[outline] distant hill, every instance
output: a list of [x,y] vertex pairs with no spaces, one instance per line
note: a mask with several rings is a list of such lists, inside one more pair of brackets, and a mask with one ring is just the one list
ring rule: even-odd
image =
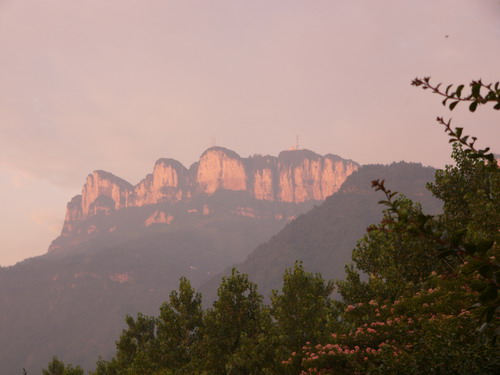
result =
[[[425,212],[434,213],[441,211],[441,204],[425,187],[426,183],[434,180],[435,169],[428,167],[423,167],[419,164],[401,162],[388,165],[371,165],[363,166],[347,178],[339,191],[326,199],[323,204],[298,217],[265,243],[256,248],[245,261],[235,266],[240,272],[249,274],[251,280],[258,284],[260,292],[268,297],[272,289],[280,289],[284,270],[292,266],[296,260],[303,260],[306,271],[319,272],[326,278],[344,278],[344,265],[351,261],[351,253],[357,242],[364,234],[368,225],[379,222],[383,208],[377,202],[383,199],[381,192],[374,192],[370,182],[375,179],[385,179],[387,188],[403,193],[408,197],[423,204]],[[206,305],[216,298],[216,290],[222,274],[214,277],[201,288]],[[230,267],[223,274],[230,274]]]
[[250,252],[280,230],[288,222],[339,189],[349,174],[358,169],[358,164],[331,154],[322,156],[308,150],[284,150],[278,157],[257,155],[244,159],[234,152],[221,147],[214,147],[205,151],[198,162],[187,168],[173,159],[161,159],[156,162],[153,172],[135,186],[108,172],[98,170],[88,176],[80,194],[68,202],[65,222],[60,236],[53,241],[47,254],[21,262],[14,266],[0,269],[0,361],[2,374],[18,374],[24,366],[30,374],[40,373],[54,354],[64,361],[92,369],[99,355],[109,357],[114,351],[114,343],[124,325],[125,314],[156,314],[160,305],[178,285],[180,276],[187,276],[196,287],[232,264],[243,261]]

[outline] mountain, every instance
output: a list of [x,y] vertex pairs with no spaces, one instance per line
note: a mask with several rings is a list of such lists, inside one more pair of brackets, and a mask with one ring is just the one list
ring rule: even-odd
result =
[[[247,158],[242,158],[233,151],[220,147],[212,147],[201,155],[199,162],[195,163],[188,169],[174,159],[161,159],[156,162],[153,173],[148,175],[135,186],[110,173],[98,170],[88,176],[82,190],[82,194],[76,196],[68,203],[65,221],[61,236],[52,242],[49,251],[71,247],[93,238],[104,231],[111,232],[129,229],[130,225],[137,226],[138,222],[132,223],[117,219],[127,209],[137,217],[146,214],[142,219],[145,226],[156,224],[168,224],[180,220],[187,214],[191,216],[206,215],[220,208],[217,204],[225,200],[218,200],[215,206],[210,206],[206,198],[220,191],[242,192],[231,207],[225,207],[234,214],[252,217],[268,217],[273,214],[276,220],[288,220],[294,217],[294,211],[300,212],[305,210],[289,207],[299,207],[302,202],[321,201],[338,190],[346,178],[358,168],[358,164],[331,154],[321,156],[309,150],[290,150],[281,152],[278,157],[257,155]],[[250,202],[250,206],[242,206],[243,201]],[[113,216],[113,220],[102,220],[107,216]],[[136,210],[144,207],[155,208],[151,209]],[[272,201],[277,204],[265,204]],[[105,226],[104,221],[111,225]]]
[[322,156],[308,150],[282,151],[277,157],[256,155],[244,159],[233,151],[220,147],[214,147],[205,151],[197,162],[188,168],[173,159],[159,159],[152,172],[135,186],[109,172],[95,171],[87,177],[81,193],[69,201],[61,235],[53,241],[47,254],[21,262],[14,266],[0,269],[0,358],[2,373],[15,374],[26,368],[29,373],[39,373],[54,354],[66,362],[92,368],[98,356],[108,357],[114,352],[114,343],[124,325],[125,314],[156,314],[162,301],[166,300],[171,290],[177,289],[180,276],[187,276],[196,287],[232,264],[243,261],[250,252],[280,230],[286,223],[305,212],[339,189],[347,177],[358,168],[358,164],[331,154]]
[[[298,217],[268,241],[260,245],[249,255],[245,261],[235,266],[240,272],[248,274],[251,280],[258,284],[260,292],[268,299],[272,289],[281,289],[282,276],[286,268],[290,268],[297,259],[303,261],[305,269],[310,272],[319,272],[327,279],[340,279],[344,277],[344,266],[350,262],[352,251],[369,225],[381,221],[383,207],[376,203],[384,198],[382,194],[371,189],[371,181],[377,179],[385,179],[386,185],[389,189],[403,193],[408,197],[422,204],[425,213],[439,213],[443,205],[425,188],[426,183],[434,180],[435,169],[417,164],[400,162],[389,165],[365,165],[349,176],[339,191],[326,199],[321,205]],[[223,274],[215,276],[201,287],[206,305],[216,298],[216,290],[222,275],[230,274],[229,267]]]

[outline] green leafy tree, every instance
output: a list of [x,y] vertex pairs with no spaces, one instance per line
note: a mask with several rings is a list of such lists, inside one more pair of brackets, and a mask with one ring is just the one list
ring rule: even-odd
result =
[[96,375],[117,375],[126,374],[125,369],[123,369],[123,367],[119,365],[118,361],[114,358],[109,361],[104,360],[103,358],[99,358],[97,362],[96,363],[96,370],[91,374]]
[[440,217],[443,226],[450,232],[456,233],[463,232],[466,236],[463,240],[472,241],[488,240],[500,227],[500,173],[489,167],[480,159],[468,157],[460,144],[455,144],[453,152],[454,165],[436,172],[436,181],[428,186],[434,195],[444,202],[444,213]]
[[[385,200],[379,202],[386,206],[383,219],[379,225],[371,227],[352,255],[355,265],[347,268],[347,280],[338,284],[344,302],[340,328],[323,344],[315,345],[305,344],[300,352],[293,352],[283,365],[290,367],[300,365],[305,374],[379,374],[394,373],[417,374],[496,374],[500,372],[500,354],[497,347],[484,344],[485,332],[492,332],[495,339],[498,335],[500,297],[498,292],[500,276],[499,253],[500,206],[499,169],[493,154],[487,149],[477,149],[475,139],[463,134],[463,128],[452,129],[451,122],[438,118],[454,146],[453,158],[457,164],[437,173],[435,183],[428,185],[432,192],[444,201],[444,214],[435,216],[424,215],[418,207],[386,188],[383,180],[373,180],[373,187],[385,194]],[[469,109],[474,112],[478,106],[492,102],[495,109],[500,109],[500,83],[486,85],[479,81],[471,82],[471,93],[462,96],[465,85],[459,85],[455,90],[451,85],[444,91],[430,83],[430,78],[415,79],[413,84],[445,96],[444,105],[448,103],[451,111],[461,102],[469,102]],[[367,274],[366,282],[360,275],[360,270]],[[484,321],[478,330],[478,321]]]
[[[346,279],[342,281],[337,281],[338,290],[345,304],[349,304],[361,302],[366,303],[375,298],[381,300],[394,300],[406,293],[421,290],[430,272],[444,268],[435,260],[438,252],[433,241],[408,228],[408,223],[422,216],[422,210],[420,205],[400,195],[393,202],[394,206],[383,211],[383,221],[378,225],[371,225],[366,234],[358,243],[353,252],[352,258],[355,266],[346,266]],[[367,275],[367,280],[362,280],[361,274]],[[394,197],[394,193],[389,192],[390,197]],[[397,215],[402,220],[394,220]]]
[[272,298],[271,313],[276,322],[276,329],[281,349],[288,353],[299,349],[306,341],[315,342],[325,337],[325,331],[332,319],[332,295],[334,288],[333,282],[324,280],[320,274],[313,274],[305,271],[302,262],[296,262],[293,268],[286,270],[283,279],[283,285],[281,293],[276,290],[272,290]]
[[196,293],[187,279],[183,277],[180,281],[179,291],[173,291],[170,295],[169,302],[163,303],[160,309],[160,314],[157,320],[157,338],[155,359],[161,369],[174,371],[181,374],[192,359],[192,349],[194,345],[199,339],[199,332],[203,324],[202,298],[200,293]]
[[231,276],[223,278],[218,291],[218,300],[214,302],[213,308],[207,310],[203,320],[204,326],[201,331],[202,337],[196,348],[196,369],[202,373],[217,375],[226,374],[250,374],[249,363],[243,369],[238,366],[239,361],[232,361],[231,358],[239,352],[241,345],[249,345],[248,341],[256,339],[262,331],[263,308],[262,297],[257,291],[257,286],[248,280],[248,276],[240,273],[233,268]]
[[372,301],[346,306],[342,318],[351,322],[359,321],[359,316],[366,316],[365,322],[351,326],[347,331],[334,333],[320,345],[305,345],[302,352],[293,353],[285,363],[287,367],[299,364],[306,373],[319,374],[443,374],[447,375],[488,374],[497,374],[500,367],[500,358],[497,348],[484,346],[477,336],[475,326],[478,312],[470,309],[475,297],[473,292],[466,287],[467,283],[463,276],[458,278],[448,278],[435,274],[428,279],[428,289],[412,294],[407,294],[394,301]]
[[179,291],[172,291],[168,302],[162,303],[159,317],[150,317],[139,313],[135,319],[129,316],[126,317],[127,328],[123,330],[122,334],[116,345],[117,350],[115,358],[110,361],[99,359],[94,375],[108,375],[123,374],[138,375],[147,373],[157,375],[190,373],[186,368],[192,358],[191,352],[193,345],[198,338],[198,332],[202,322],[201,294],[195,292],[187,278],[180,278]]
[[123,369],[128,369],[130,374],[151,373],[156,369],[156,365],[149,360],[149,355],[153,349],[155,338],[155,318],[139,313],[135,319],[128,315],[125,320],[127,324],[127,328],[123,330],[121,337],[116,344],[117,350],[116,361],[119,367]]
[[53,357],[52,361],[47,365],[47,368],[42,370],[42,375],[84,375],[84,370],[79,366],[74,367],[70,364],[66,365],[56,357]]

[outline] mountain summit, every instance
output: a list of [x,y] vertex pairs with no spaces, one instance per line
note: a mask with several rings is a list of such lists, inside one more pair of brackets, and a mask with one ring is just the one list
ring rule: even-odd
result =
[[[158,209],[152,211],[142,220],[145,227],[154,224],[168,224],[177,219],[173,207],[176,203],[184,203],[186,213],[207,215],[218,207],[209,207],[206,201],[201,207],[199,201],[220,191],[240,192],[247,198],[259,201],[293,203],[297,204],[312,201],[321,201],[338,190],[347,177],[359,168],[358,163],[330,154],[322,156],[306,149],[282,151],[277,157],[256,155],[244,159],[235,152],[222,147],[212,147],[203,152],[199,160],[188,169],[175,159],[159,159],[155,164],[153,171],[135,186],[108,172],[98,170],[87,176],[81,195],[77,195],[68,203],[65,221],[61,236],[52,242],[49,251],[66,247],[70,244],[80,243],[83,237],[103,230],[112,231],[119,229],[117,225],[105,228],[97,226],[94,220],[88,220],[94,216],[108,216],[116,211],[128,208],[161,205]],[[269,212],[263,212],[255,207],[243,207],[239,201],[232,209],[236,215],[259,216],[269,216]],[[276,220],[290,219],[296,216],[273,210]]]

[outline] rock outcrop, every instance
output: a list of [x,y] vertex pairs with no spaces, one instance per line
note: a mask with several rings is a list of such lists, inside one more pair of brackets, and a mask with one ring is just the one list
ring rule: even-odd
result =
[[242,159],[235,153],[226,149],[218,147],[213,147],[204,152],[200,159],[197,170],[196,179],[197,191],[208,194],[212,194],[219,189],[234,190],[247,190],[247,174]]
[[114,203],[113,209],[120,209],[126,207],[133,190],[133,186],[124,180],[105,171],[97,170],[88,176],[82,191],[82,215],[84,218],[93,213],[90,210],[91,206],[99,197],[104,196],[111,198]]
[[[322,156],[308,150],[290,150],[281,152],[278,157],[257,155],[247,158],[242,158],[236,153],[223,147],[211,147],[201,155],[200,160],[188,169],[176,160],[170,159],[161,159],[156,162],[154,170],[135,186],[110,173],[98,170],[88,176],[82,190],[82,194],[75,197],[68,203],[66,217],[61,236],[66,238],[73,232],[76,224],[96,215],[109,215],[115,211],[131,207],[140,207],[165,203],[172,204],[189,201],[193,197],[202,195],[209,196],[220,190],[239,191],[244,192],[249,197],[261,201],[299,203],[310,201],[321,201],[338,190],[347,177],[360,166],[356,163],[331,154]],[[146,220],[146,226],[158,223],[170,224],[174,217],[158,211]],[[259,214],[251,209],[235,209],[234,213],[257,218]],[[200,211],[205,215],[211,214],[211,208],[205,205]],[[191,208],[188,212],[199,212]],[[278,212],[276,217],[283,217]]]
[[186,185],[187,170],[182,164],[175,160],[171,159],[159,159],[156,163],[152,174],[147,175],[134,189],[134,193],[129,202],[129,206],[142,206],[152,204],[156,204],[163,201],[177,202],[183,199]]

